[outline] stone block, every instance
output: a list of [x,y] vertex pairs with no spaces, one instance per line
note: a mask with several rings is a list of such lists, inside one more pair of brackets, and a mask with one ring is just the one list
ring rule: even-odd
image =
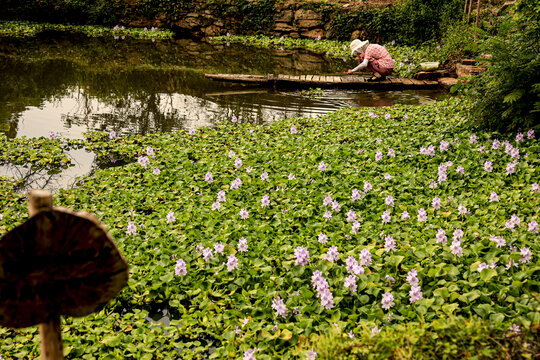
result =
[[317,27],[321,25],[320,21],[316,20],[300,20],[296,22],[298,28],[302,29],[311,29]]
[[476,66],[468,65],[464,65],[460,63],[456,64],[456,73],[458,78],[476,75],[482,73],[486,71],[486,68]]
[[277,22],[292,23],[293,19],[293,14],[292,10],[285,10],[278,14],[274,19],[277,24]]
[[278,22],[280,23],[276,23],[273,29],[274,31],[281,32],[287,32],[294,31],[295,29],[294,27],[286,23]]
[[444,70],[435,70],[437,71],[425,72],[419,72],[414,75],[414,78],[418,80],[435,80],[443,77],[447,77],[448,76],[448,72]]
[[314,29],[312,30],[307,31],[303,32],[300,32],[300,35],[303,37],[314,39],[318,38],[320,35],[321,39],[325,35],[323,30],[321,29]]
[[305,10],[306,9],[300,9],[295,12],[295,18],[297,21],[304,20],[316,20],[320,21],[321,17],[318,13],[314,11],[309,9]]
[[439,84],[439,85],[448,90],[453,86],[457,84],[459,80],[455,78],[446,77],[442,77],[437,80]]

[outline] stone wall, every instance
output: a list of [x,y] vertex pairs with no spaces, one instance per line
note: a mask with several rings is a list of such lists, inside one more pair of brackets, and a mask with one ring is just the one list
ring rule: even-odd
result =
[[[215,2],[198,0],[193,0],[190,10],[179,12],[173,16],[169,14],[158,14],[154,19],[125,17],[122,21],[124,25],[141,27],[145,26],[149,27],[153,26],[170,28],[182,35],[202,38],[203,37],[224,35],[228,33],[245,35],[252,33],[261,33],[267,35],[314,39],[319,38],[332,38],[331,29],[332,18],[338,13],[350,13],[359,9],[368,7],[369,2],[362,2],[356,5],[350,2],[343,3],[315,2],[317,1],[301,2],[291,0],[274,2],[271,14],[257,14],[256,19],[265,17],[266,23],[258,29],[246,28],[245,23],[246,19],[239,18],[239,11],[234,12],[234,1],[229,0],[229,10],[224,6],[217,7]],[[350,37],[357,38],[367,34],[366,29],[361,29],[361,24],[351,32]],[[126,14],[137,13],[136,9],[139,5],[138,0],[130,0]],[[378,6],[388,6],[396,0],[378,1]],[[249,3],[256,4],[258,0],[245,0]]]

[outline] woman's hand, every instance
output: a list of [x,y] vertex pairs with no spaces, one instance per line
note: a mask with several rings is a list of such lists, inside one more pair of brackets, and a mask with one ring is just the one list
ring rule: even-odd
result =
[[347,72],[348,75],[351,75],[353,73],[352,69],[349,69]]

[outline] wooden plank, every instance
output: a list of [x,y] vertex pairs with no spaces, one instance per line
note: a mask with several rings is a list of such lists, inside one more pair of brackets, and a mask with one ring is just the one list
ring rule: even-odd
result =
[[313,80],[316,82],[321,82],[321,77],[317,75],[313,77]]
[[412,81],[411,80],[411,79],[410,79],[405,78],[401,79],[403,84],[406,85],[413,85]]

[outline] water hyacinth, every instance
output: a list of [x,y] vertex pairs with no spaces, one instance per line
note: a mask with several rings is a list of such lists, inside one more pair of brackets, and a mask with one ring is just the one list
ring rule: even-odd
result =
[[396,155],[394,150],[391,147],[388,151],[387,155],[392,158],[395,158]]
[[363,266],[370,266],[372,263],[372,259],[370,251],[367,249],[365,248],[361,250],[360,257],[360,265]]
[[409,292],[410,299],[409,300],[411,304],[412,304],[417,301],[422,299],[423,297],[423,295],[420,287],[418,286],[412,286],[410,291]]
[[538,223],[534,220],[532,220],[532,221],[528,223],[528,231],[535,234],[538,233]]
[[304,247],[300,246],[295,249],[295,265],[303,266],[307,264],[309,261],[309,254],[308,250]]
[[115,131],[110,131],[109,135],[109,139],[111,139],[111,140],[115,138],[116,138],[117,135]]
[[292,134],[296,134],[297,133],[297,129],[296,126],[292,125],[290,129],[290,133]]
[[210,260],[213,256],[213,252],[212,248],[208,248],[204,247],[202,251],[203,258],[205,262],[209,262]]
[[354,221],[352,225],[351,231],[355,234],[360,230],[361,226],[361,225],[358,221]]
[[357,201],[361,199],[361,192],[357,189],[353,189],[352,192],[351,197],[351,201]]
[[440,144],[439,149],[442,152],[447,151],[449,149],[450,143],[447,141],[442,140]]
[[249,214],[246,209],[242,208],[239,213],[240,216],[242,220],[248,219],[249,218]]
[[522,263],[528,263],[531,261],[532,257],[532,253],[530,249],[526,247],[524,247],[520,249],[520,252],[521,256],[519,260]]
[[375,161],[379,161],[383,159],[383,156],[382,151],[378,150],[377,149],[375,156]]
[[354,256],[350,255],[345,261],[346,265],[346,269],[349,274],[354,275],[360,275],[364,273],[364,269],[357,261]]
[[126,233],[128,235],[136,235],[137,233],[137,229],[133,222],[128,222]]
[[243,354],[243,360],[256,360],[255,353],[258,349],[256,348],[252,349],[250,349],[246,350]]
[[167,223],[171,223],[175,221],[176,219],[174,215],[174,212],[173,211],[169,211],[167,215]]
[[247,252],[248,248],[247,239],[246,239],[243,237],[241,237],[238,244],[238,248],[237,246],[239,252]]
[[232,254],[228,256],[227,263],[226,262],[227,270],[230,272],[238,268],[238,259],[234,256],[236,255]]
[[325,211],[325,214],[324,212],[323,216],[326,221],[328,221],[332,219],[332,213],[329,211]]
[[527,133],[527,139],[534,139],[535,137],[535,133],[534,129],[529,129]]
[[383,294],[382,303],[382,308],[385,310],[387,310],[394,306],[394,299],[393,295],[389,292],[387,292]]
[[175,268],[175,275],[179,276],[183,276],[187,274],[187,269],[185,261],[183,259],[179,259],[176,261]]
[[419,280],[417,276],[418,274],[416,270],[415,269],[411,269],[407,274],[407,276],[406,281],[412,286],[418,286]]
[[386,236],[385,239],[385,243],[384,247],[386,252],[393,251],[395,251],[396,245],[396,244],[392,236]]
[[231,182],[230,188],[236,190],[237,190],[241,187],[242,183],[241,179],[237,178]]
[[263,181],[267,181],[269,180],[269,176],[267,172],[265,171],[261,174],[260,179]]
[[317,357],[317,353],[315,351],[311,350],[306,353],[306,360],[315,360]]
[[404,220],[410,219],[410,215],[409,215],[408,211],[405,210],[405,212],[404,210],[401,216],[401,219]]
[[150,161],[148,157],[149,156],[142,156],[138,157],[138,162],[141,166],[141,167],[145,168],[149,165]]
[[222,255],[224,254],[224,246],[221,242],[217,242],[214,246],[214,251]]
[[324,244],[326,244],[328,240],[328,239],[327,235],[323,233],[319,233],[318,236],[318,242]]
[[221,204],[218,199],[218,201],[215,201],[212,205],[211,209],[214,211],[220,211],[221,209]]
[[356,276],[352,275],[350,275],[346,277],[344,283],[344,287],[349,290],[351,294],[356,292],[357,290]]
[[492,192],[491,191],[490,196],[489,202],[498,202],[499,200],[498,194],[496,192]]
[[492,162],[490,161],[486,161],[484,164],[484,170],[489,173],[491,173],[493,171]]
[[506,240],[501,236],[490,235],[490,241],[496,242],[496,248],[503,247],[506,245]]
[[333,201],[330,195],[328,195],[324,198],[323,202],[323,206],[328,206],[332,205]]
[[236,158],[235,161],[235,167],[238,168],[242,167],[243,163],[243,162],[240,158]]
[[463,166],[459,165],[460,166],[456,167],[456,173],[461,174],[459,175],[464,175],[465,170]]
[[432,201],[432,207],[436,210],[440,209],[442,204],[441,201],[442,200],[438,197],[434,197]]
[[282,299],[281,299],[279,295],[273,299],[272,304],[272,308],[275,312],[275,316],[277,317],[282,316],[280,317],[286,318],[288,314],[288,311],[286,306]]
[[349,210],[346,215],[347,216],[346,221],[348,222],[352,222],[356,221],[357,217],[355,211],[351,210]]
[[459,204],[458,209],[458,214],[461,215],[465,215],[469,214],[469,212],[467,208],[462,204]]
[[384,211],[384,212],[381,216],[382,221],[383,225],[385,223],[390,223],[391,221],[391,216],[389,211]]
[[385,200],[385,204],[388,206],[394,207],[394,198],[390,195],[388,195]]
[[288,180],[291,181],[296,179],[296,176],[292,173],[291,172],[288,176]]
[[445,230],[441,229],[438,229],[436,236],[437,243],[441,243],[444,245],[446,245],[447,241],[447,238]]
[[322,161],[321,161],[318,166],[318,170],[321,171],[326,171],[327,169],[327,168],[326,164]]
[[427,212],[422,208],[421,207],[418,211],[418,213],[417,218],[419,222],[426,222],[427,220]]
[[338,260],[339,260],[339,252],[337,246],[331,246],[328,250],[326,255],[322,258],[330,262],[334,262]]
[[370,182],[366,181],[364,181],[364,191],[367,192],[371,190],[372,190],[372,184]]
[[458,240],[454,240],[451,245],[450,248],[453,254],[459,257],[462,257],[463,253],[463,250],[461,246],[461,242]]
[[213,181],[213,174],[210,172],[209,172],[205,174],[205,181],[208,183],[212,183]]

